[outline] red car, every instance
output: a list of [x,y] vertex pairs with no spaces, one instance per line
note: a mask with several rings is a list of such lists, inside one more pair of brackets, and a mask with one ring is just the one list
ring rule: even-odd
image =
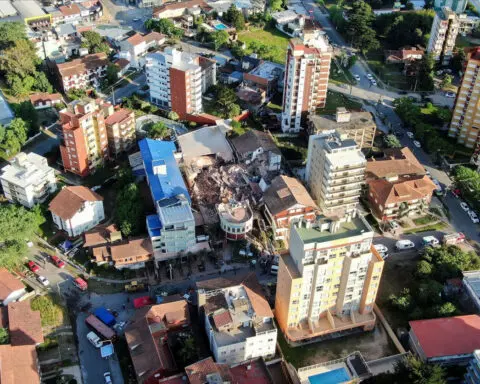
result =
[[452,194],[457,198],[459,198],[461,194],[461,193],[460,189],[454,189],[453,191],[452,189]]
[[31,261],[29,261],[27,265],[30,270],[31,271],[35,273],[37,273],[38,272],[40,268],[39,267],[35,262]]
[[52,262],[59,268],[63,268],[65,267],[65,263],[57,256],[53,255],[51,257]]

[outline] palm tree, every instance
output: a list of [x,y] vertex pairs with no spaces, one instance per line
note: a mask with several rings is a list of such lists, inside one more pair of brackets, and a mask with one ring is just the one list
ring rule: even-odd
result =
[[157,140],[161,140],[169,136],[170,136],[170,129],[162,122],[156,122],[158,123],[154,123],[148,130],[147,133],[147,137]]

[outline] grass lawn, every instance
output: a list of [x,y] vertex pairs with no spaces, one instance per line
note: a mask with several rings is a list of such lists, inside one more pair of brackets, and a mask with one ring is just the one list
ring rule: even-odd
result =
[[267,107],[271,109],[274,112],[278,113],[282,112],[282,106],[280,105],[274,104],[273,102],[269,102],[267,105]]
[[106,283],[102,281],[100,281],[96,280],[92,278],[88,280],[88,290],[99,294],[108,294],[124,292],[125,290],[125,283]]
[[308,149],[308,141],[303,138],[299,136],[295,137],[282,137],[274,136],[274,139],[282,154],[288,161],[296,161],[300,160],[302,161],[306,161]]
[[467,37],[465,37],[460,34],[458,34],[455,42],[455,46],[458,48],[463,48],[476,46],[478,45],[474,43],[470,41],[471,40]]
[[63,325],[65,316],[65,312],[64,308],[60,305],[58,297],[53,294],[49,294],[47,295],[34,297],[31,301],[31,306],[32,310],[36,311],[40,311],[41,317],[42,327],[55,327]]
[[418,218],[413,219],[412,221],[418,226],[425,225],[436,221],[438,220],[434,217],[430,215],[426,215],[426,216]]
[[427,231],[436,231],[441,230],[445,228],[446,224],[442,222],[441,222],[434,224],[425,226],[420,228],[417,228],[406,230],[402,233],[406,234],[410,234],[419,233]]
[[[253,52],[251,48],[252,43],[265,45],[269,51],[266,56],[271,56],[272,61],[277,63],[284,64],[286,60],[286,53],[289,40],[289,36],[284,34],[275,28],[265,27],[264,29],[251,27],[249,30],[239,32],[238,35],[240,41],[246,43],[247,47],[246,51],[249,54]],[[256,52],[261,56],[262,56],[260,52]]]
[[355,109],[360,109],[362,106],[362,104],[348,97],[341,93],[332,91],[327,91],[327,97],[326,104],[325,108],[318,109],[317,112],[319,114],[334,114],[337,107],[344,107],[350,110]]

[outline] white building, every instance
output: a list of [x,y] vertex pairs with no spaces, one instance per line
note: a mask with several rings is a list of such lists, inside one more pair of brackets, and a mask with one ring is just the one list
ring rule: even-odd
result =
[[138,68],[144,64],[144,60],[142,60],[142,56],[144,56],[150,48],[157,47],[165,42],[165,36],[157,32],[152,32],[144,36],[138,33],[134,35],[127,38],[119,43],[120,49],[120,58],[124,58],[130,61],[131,65]]
[[459,16],[448,7],[444,7],[436,12],[432,26],[429,40],[427,48],[427,52],[432,53],[436,61],[441,61],[441,65],[447,65],[452,57],[456,39],[460,28],[460,21]]
[[48,166],[47,159],[34,153],[25,154],[21,152],[11,161],[10,165],[5,166],[2,170],[2,174],[0,177],[2,186],[6,199],[11,202],[20,204],[28,208],[32,208],[35,204],[44,202],[50,194],[57,189],[54,169]]
[[254,273],[249,275],[243,280],[231,281],[223,278],[197,282],[199,307],[204,310],[206,332],[209,340],[210,347],[216,362],[232,365],[260,357],[269,358],[275,355],[277,335],[277,329],[273,320],[273,314],[267,301],[263,296],[261,288]]
[[231,201],[227,203],[221,203],[217,205],[217,211],[220,218],[220,225],[225,234],[227,239],[232,240],[237,240],[244,239],[247,233],[251,231],[253,226],[253,213],[248,202],[248,201],[241,202]]
[[164,52],[158,52],[146,55],[146,68],[147,82],[150,88],[150,99],[152,103],[163,109],[175,111],[179,116],[181,120],[186,118],[188,114],[197,114],[202,112],[202,91],[207,89],[216,82],[216,65],[214,60],[194,55],[171,48],[167,48]]
[[306,170],[306,180],[313,196],[324,213],[342,211],[347,214],[354,211],[358,202],[365,176],[366,159],[354,140],[350,139],[343,140],[337,131],[332,131],[310,136],[308,150]]
[[304,30],[304,34],[303,39],[294,38],[290,40],[289,46],[287,52],[287,60],[285,72],[283,108],[281,125],[284,132],[299,132],[302,126],[308,113],[314,112],[317,108],[321,108],[325,106],[332,53],[332,49],[323,34],[315,30],[313,34]]
[[92,191],[86,187],[80,186],[70,186],[62,189],[49,204],[49,209],[52,215],[53,221],[58,228],[67,232],[70,237],[75,237],[89,230],[99,224],[105,217],[103,203],[103,197]]
[[147,230],[151,239],[154,256],[156,263],[174,258],[189,251],[193,251],[196,245],[195,228],[195,222],[190,203],[190,197],[174,155],[176,148],[173,142],[145,139],[140,141],[139,145],[144,167],[144,171],[148,182],[157,214],[147,216]]

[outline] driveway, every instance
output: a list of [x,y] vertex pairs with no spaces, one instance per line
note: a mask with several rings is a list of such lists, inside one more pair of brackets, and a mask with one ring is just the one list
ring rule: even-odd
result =
[[124,97],[128,97],[132,95],[137,91],[141,89],[146,83],[146,76],[143,72],[137,76],[126,85],[122,87],[116,89],[108,96],[107,100],[114,104],[118,104]]

